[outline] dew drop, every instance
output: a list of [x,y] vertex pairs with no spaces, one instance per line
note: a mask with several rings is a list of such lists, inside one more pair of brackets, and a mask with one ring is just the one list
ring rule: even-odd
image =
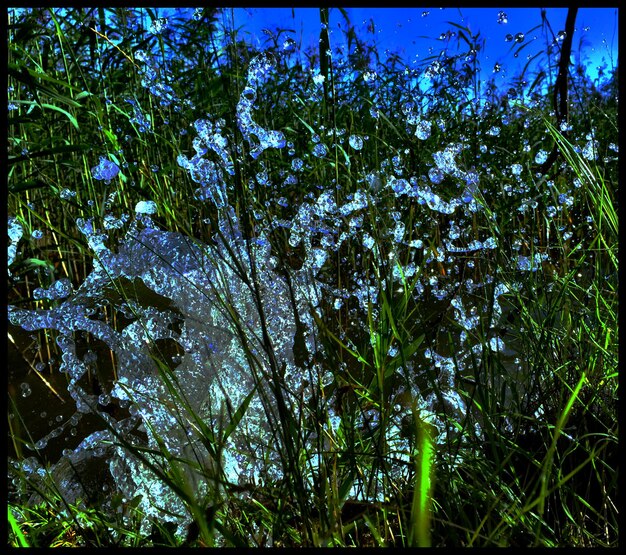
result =
[[415,129],[415,134],[419,140],[425,140],[429,138],[431,134],[431,125],[430,121],[420,120],[417,124],[416,131]]
[[502,339],[497,337],[494,337],[490,339],[489,346],[492,351],[496,352],[503,351],[505,347],[504,343]]
[[349,143],[352,148],[356,150],[361,150],[363,147],[363,138],[358,135],[351,135],[349,138]]
[[328,152],[328,150],[326,146],[322,143],[319,143],[314,146],[312,153],[318,158],[322,158],[326,156]]
[[91,168],[91,174],[94,179],[99,180],[109,181],[116,177],[120,171],[118,166],[103,156],[101,156],[100,161],[98,165]]
[[547,160],[548,156],[547,152],[543,150],[541,150],[536,154],[535,159],[535,163],[539,164],[543,164]]
[[586,144],[582,151],[583,157],[590,161],[597,160],[598,156],[598,152],[599,144],[597,140],[589,140]]
[[434,184],[439,184],[443,181],[444,177],[444,175],[442,171],[438,168],[431,168],[428,173],[430,181]]
[[138,214],[155,214],[157,211],[157,204],[153,201],[139,201],[135,207],[135,212]]

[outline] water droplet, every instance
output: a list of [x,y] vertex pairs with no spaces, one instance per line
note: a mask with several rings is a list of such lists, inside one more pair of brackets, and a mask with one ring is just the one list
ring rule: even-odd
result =
[[61,199],[65,200],[69,200],[76,196],[76,191],[73,191],[67,188],[63,188],[60,192],[59,195]]
[[33,297],[36,299],[49,299],[51,300],[64,298],[70,295],[72,291],[72,285],[68,278],[61,278],[53,283],[48,289],[36,288],[33,292]]
[[289,37],[284,41],[283,46],[283,50],[287,52],[294,52],[296,48],[296,42],[293,38]]
[[365,82],[369,84],[373,83],[377,76],[376,72],[365,71],[363,74],[363,78]]
[[158,18],[153,21],[149,28],[149,32],[156,35],[160,34],[166,27],[168,22],[166,18]]
[[443,181],[444,177],[445,177],[443,172],[438,168],[431,168],[428,173],[430,181],[434,184],[439,184]]
[[425,140],[429,138],[431,134],[431,125],[430,121],[424,120],[420,120],[417,124],[415,135],[421,140]]
[[405,224],[401,221],[397,221],[394,229],[392,233],[393,237],[393,241],[396,243],[400,243],[402,240],[404,236],[405,230]]
[[91,173],[93,178],[97,180],[109,181],[116,177],[120,170],[118,166],[103,156],[101,156],[100,161],[98,165],[91,168]]
[[30,385],[26,383],[21,383],[20,386],[21,392],[21,396],[25,398],[31,395],[32,391]]
[[535,163],[540,164],[541,164],[545,163],[548,157],[547,151],[541,150],[539,151],[538,151],[535,157]]
[[497,19],[497,23],[500,24],[505,24],[508,22],[508,18],[506,13],[504,11],[500,11],[498,14]]
[[327,146],[322,143],[319,143],[314,146],[312,153],[318,158],[322,158],[326,156],[328,152]]
[[23,229],[16,218],[8,218],[8,235],[11,242],[17,243],[23,235]]
[[494,337],[490,339],[489,346],[492,351],[496,352],[500,351],[500,352],[504,350],[505,346],[505,345],[502,339],[497,337]]
[[349,143],[352,148],[356,150],[361,150],[363,147],[363,138],[357,135],[351,135],[349,138]]
[[292,161],[291,166],[293,171],[299,171],[303,168],[304,164],[304,162],[299,158],[294,158]]
[[598,155],[599,143],[597,140],[589,140],[586,144],[582,151],[583,157],[590,161],[598,159]]

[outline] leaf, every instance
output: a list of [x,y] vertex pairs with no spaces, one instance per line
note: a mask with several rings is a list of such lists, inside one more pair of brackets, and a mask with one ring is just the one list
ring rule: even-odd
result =
[[55,85],[62,86],[71,90],[75,90],[75,87],[63,82],[50,77],[44,73],[39,73],[28,68],[23,68],[15,64],[9,64],[8,71],[9,75],[31,87],[40,91],[61,102],[74,107],[81,107],[81,104],[67,97],[60,94],[56,91],[41,84],[38,80],[46,81]]
[[78,145],[66,145],[43,150],[29,153],[28,155],[23,155],[11,157],[8,158],[8,163],[9,165],[21,162],[25,160],[57,154],[76,152],[82,152],[90,149],[91,147],[87,145],[82,144]]
[[[110,131],[106,129],[103,129],[103,132],[107,138],[108,138],[112,145],[114,150],[117,151],[119,150],[119,144],[116,135]],[[119,167],[120,163],[116,160],[115,160],[116,163]]]
[[13,185],[9,185],[8,189],[10,193],[17,193],[29,190],[49,187],[46,183],[40,180],[29,180]]
[[17,539],[19,547],[30,547],[30,546],[20,527],[13,514],[10,506],[8,506],[8,520],[11,526],[11,528]]
[[345,160],[347,169],[348,168],[350,168],[351,163],[348,155],[342,146],[338,144],[334,145],[343,153]]
[[23,260],[22,265],[29,267],[42,267],[47,268],[54,271],[54,265],[50,261],[46,260],[42,260],[35,258],[30,258]]
[[87,97],[92,96],[94,94],[88,91],[83,91],[81,92],[75,96],[75,100],[80,100]]
[[[78,123],[75,117],[65,110],[57,106],[51,104],[45,103],[29,100],[15,100],[12,102],[23,104],[29,107],[27,114],[30,114],[36,106],[43,110],[44,108],[54,110],[64,114],[70,121],[76,129],[79,129]],[[32,117],[30,121],[36,121]]]
[[77,130],[79,129],[79,126],[77,121],[75,117],[65,110],[57,106],[55,106],[51,104],[43,103],[41,107],[57,111],[65,115],[70,121]]
[[225,430],[222,438],[222,442],[225,443],[229,437],[236,428],[244,415],[247,409],[250,402],[256,391],[256,385],[244,400],[240,406],[234,414],[231,421]]
[[349,493],[354,482],[355,474],[354,476],[354,471],[351,471],[348,477],[343,481],[338,490],[338,494],[340,502],[344,503],[343,502]]
[[424,334],[422,334],[406,348],[402,348],[400,353],[388,362],[386,371],[385,372],[385,377],[387,378],[391,376],[397,369],[397,368],[406,363],[413,355],[417,351],[424,339]]
[[337,336],[333,334],[314,311],[312,311],[312,314],[317,326],[321,329],[333,339],[337,343],[350,354],[354,357],[360,362],[367,366],[371,366],[358,352],[354,351],[345,345]]

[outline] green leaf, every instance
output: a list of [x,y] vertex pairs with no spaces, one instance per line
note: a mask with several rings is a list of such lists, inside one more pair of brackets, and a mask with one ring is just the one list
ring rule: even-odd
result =
[[14,185],[9,185],[8,189],[10,193],[17,193],[29,190],[44,188],[49,187],[46,183],[40,180],[27,180]]
[[94,94],[88,91],[83,91],[81,92],[75,96],[75,100],[80,100],[87,97],[92,96]]
[[354,471],[351,471],[349,475],[342,483],[339,488],[338,493],[339,499],[342,504],[349,493],[354,482],[355,474],[354,476]]
[[70,121],[74,127],[78,130],[79,126],[77,121],[75,117],[65,110],[57,106],[55,106],[51,104],[44,103],[40,105],[44,108],[54,110],[59,112],[65,115]]
[[[112,145],[114,150],[117,151],[119,150],[119,144],[116,135],[110,131],[106,129],[103,129],[103,132],[107,138],[108,138]],[[116,159],[115,161],[118,165],[119,167],[119,163]]]
[[57,154],[64,154],[74,152],[82,152],[92,148],[87,145],[79,144],[81,145],[66,145],[43,150],[29,153],[28,155],[23,155],[11,157],[8,158],[8,163],[9,165],[21,162],[25,160]]
[[44,267],[49,269],[53,271],[54,270],[54,266],[50,261],[46,260],[42,260],[35,258],[28,258],[23,261],[23,265],[30,267]]
[[43,80],[55,85],[62,86],[71,90],[75,90],[75,88],[67,83],[55,79],[43,73],[39,73],[29,68],[23,68],[15,64],[9,64],[8,71],[9,75],[31,87],[37,89],[42,92],[59,101],[74,107],[81,107],[81,104],[72,99],[62,95],[52,89],[41,84],[38,80]]
[[339,345],[360,362],[364,364],[369,367],[372,365],[364,359],[361,354],[351,349],[347,346],[334,334],[325,326],[323,322],[317,314],[313,310],[312,314],[317,326],[321,329],[332,339]]
[[236,428],[244,415],[247,409],[250,402],[256,391],[256,384],[255,386],[242,403],[233,416],[231,421],[225,430],[222,438],[222,442],[225,443],[228,438]]
[[[40,103],[30,100],[16,100],[12,102],[23,104],[33,107],[39,106],[42,109],[49,109],[57,111],[65,115],[70,121],[76,129],[80,129],[78,123],[75,117],[65,110],[57,106],[51,104],[45,103]],[[31,108],[29,112],[33,109]]]
[[12,512],[10,504],[8,507],[8,520],[11,526],[11,530],[16,536],[19,547],[30,547],[30,546],[26,538],[22,532],[20,527]]

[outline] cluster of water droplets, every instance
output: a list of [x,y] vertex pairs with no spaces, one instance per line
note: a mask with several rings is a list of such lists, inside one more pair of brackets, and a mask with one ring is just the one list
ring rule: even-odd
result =
[[99,162],[97,166],[91,168],[91,174],[94,179],[98,180],[102,180],[108,183],[117,176],[120,170],[119,166],[114,162],[103,156],[100,156]]
[[129,98],[125,101],[132,106],[133,111],[133,115],[129,119],[130,122],[135,125],[139,133],[148,133],[152,132],[152,125],[151,118],[150,114],[145,114],[138,103],[134,98]]
[[[141,84],[148,89],[151,94],[158,99],[161,106],[166,107],[175,104],[180,110],[180,100],[171,86],[172,78],[170,74],[162,68],[159,68],[151,55],[142,50],[137,50],[134,54],[134,59],[142,65],[139,66],[142,77]],[[165,26],[161,18],[154,21],[151,27],[151,32],[157,34],[161,32]]]
[[[307,324],[305,304],[292,306],[286,283],[269,269],[269,251],[257,245],[251,252],[241,237],[232,209],[222,213],[219,236],[214,247],[199,244],[180,234],[160,231],[153,226],[149,216],[152,206],[141,206],[116,252],[104,246],[105,235],[90,222],[78,223],[95,252],[94,270],[73,294],[64,280],[35,295],[40,298],[61,299],[72,295],[49,310],[29,310],[10,307],[9,316],[12,323],[28,330],[53,329],[59,332],[57,343],[62,351],[61,371],[68,374],[68,391],[81,414],[99,413],[116,434],[129,440],[128,429],[138,426],[147,434],[147,447],[165,446],[173,455],[199,458],[205,465],[214,464],[193,429],[191,413],[176,399],[182,394],[192,412],[203,417],[217,430],[220,418],[229,420],[225,407],[239,407],[247,395],[258,386],[253,373],[268,374],[270,365],[267,347],[259,337],[261,315],[256,294],[260,294],[264,321],[272,341],[272,355],[284,365],[283,370],[291,374],[290,384],[297,389],[299,370],[295,365],[292,347],[296,330],[292,311],[301,311],[300,322]],[[161,513],[167,509],[185,515],[184,508],[171,492],[166,493],[158,478],[125,449],[119,447],[107,450],[110,477],[128,499],[142,495],[142,507],[146,514],[168,519]],[[252,402],[222,461],[227,479],[236,483],[268,469],[256,457],[257,450],[272,450],[265,408],[258,395]],[[78,337],[81,332],[105,343],[117,358],[117,378],[104,399],[85,390],[81,381],[91,362],[78,354]],[[131,321],[120,331],[94,317],[94,309],[103,302],[118,280],[140,281],[151,290],[171,302],[171,308],[161,309],[122,300],[110,306]],[[153,357],[153,347],[165,340],[176,342],[182,353],[172,360],[174,391],[166,387]],[[68,456],[83,459],[109,432],[95,432]],[[109,404],[112,399],[120,406],[130,406],[130,417],[117,420],[101,410],[100,404]],[[252,275],[252,263],[256,268],[258,282],[252,285],[246,277]],[[240,267],[223,261],[233,251]],[[245,454],[245,473],[236,454]],[[230,309],[235,310],[241,321],[232,321]],[[42,438],[38,445],[43,448],[49,438]],[[251,369],[251,354],[257,367]],[[276,452],[270,459],[279,460]]]
[[[7,265],[10,266],[16,258],[18,244],[23,235],[23,229],[17,219],[11,216],[8,220],[8,232],[9,242],[7,250]],[[8,274],[11,275],[11,271],[8,267]]]
[[253,120],[253,111],[257,97],[257,88],[273,69],[273,62],[269,56],[261,55],[252,60],[249,67],[247,77],[247,85],[244,89],[237,105],[237,123],[244,137],[250,144],[250,155],[256,160],[266,148],[283,148],[286,144],[285,135],[279,130],[267,130]]
[[[460,422],[469,409],[457,390],[454,377],[485,355],[478,333],[483,327],[493,333],[486,352],[504,353],[508,346],[495,332],[503,312],[498,300],[510,290],[487,275],[479,283],[461,275],[461,261],[471,270],[474,256],[490,257],[504,242],[500,236],[470,236],[467,221],[485,211],[481,199],[487,172],[461,166],[460,159],[465,145],[457,143],[439,146],[422,175],[406,175],[399,153],[376,168],[365,165],[360,178],[363,186],[347,194],[338,187],[328,187],[300,203],[291,219],[268,221],[259,213],[256,237],[244,237],[228,196],[237,156],[223,119],[196,119],[193,158],[180,154],[177,161],[197,184],[196,199],[211,202],[217,211],[218,228],[210,246],[182,235],[159,230],[150,218],[159,211],[154,201],[138,202],[133,219],[127,215],[99,229],[91,218],[76,221],[94,255],[94,270],[74,292],[66,279],[34,291],[34,299],[51,301],[52,308],[37,310],[8,307],[11,322],[28,330],[53,329],[59,333],[57,342],[63,354],[60,370],[68,374],[68,389],[80,414],[99,413],[109,426],[92,434],[58,464],[79,464],[92,457],[105,459],[111,482],[129,499],[142,495],[141,507],[146,514],[184,524],[190,522],[183,505],[142,462],[120,446],[102,448],[103,442],[120,437],[135,441],[129,430],[140,429],[150,449],[164,445],[174,457],[194,458],[207,467],[216,466],[192,422],[194,412],[218,429],[261,383],[270,383],[278,360],[291,388],[283,392],[291,409],[298,413],[298,396],[307,391],[302,359],[316,352],[314,316],[323,318],[325,310],[349,310],[353,323],[369,333],[365,321],[379,319],[380,275],[355,272],[340,288],[328,270],[341,263],[343,246],[351,243],[360,257],[372,257],[374,267],[390,266],[395,290],[419,300],[450,301],[449,314],[466,349],[452,357],[427,349],[423,367],[409,361],[403,370],[418,377],[435,368],[441,380],[440,396],[421,391],[416,378],[409,389],[418,407],[441,430],[436,440],[443,444],[451,427],[439,416],[443,411]],[[252,60],[236,111],[236,123],[258,168],[250,184],[275,192],[279,206],[289,208],[289,202],[272,180],[261,158],[268,149],[289,148],[291,170],[297,174],[307,167],[279,130],[266,129],[255,120],[260,86],[273,72],[272,58],[264,54]],[[222,454],[226,481],[252,484],[266,471],[280,477],[279,455],[272,440],[267,405],[258,391]],[[81,382],[93,361],[78,350],[79,332],[101,341],[116,355],[117,377],[111,388],[95,396]],[[113,291],[115,282],[139,282],[166,301],[167,309],[124,299],[107,304],[128,322],[120,330],[93,316]],[[291,274],[292,284],[276,272],[268,236],[277,226],[287,229],[290,248],[303,250],[302,266]],[[521,164],[511,164],[504,172],[513,182],[502,187],[507,196],[519,195],[518,213],[536,209]],[[409,133],[421,141],[430,139],[432,122],[412,100],[401,107]],[[168,362],[175,379],[175,392],[165,386],[154,356],[154,345],[175,342],[178,351]],[[543,252],[528,253],[514,247],[510,259],[517,272],[536,272],[549,257]],[[144,65],[144,84],[165,103],[174,101],[170,89],[157,86],[157,73],[147,56],[135,55]],[[112,180],[120,168],[103,157],[91,173],[95,179]],[[9,219],[9,264],[14,260],[23,229],[15,219]],[[492,289],[492,311],[486,315],[471,295]],[[323,159],[330,152],[319,135],[312,134],[312,156]],[[107,246],[108,229],[128,229],[118,247]],[[589,135],[582,155],[591,161],[597,157],[597,141]],[[352,132],[347,138],[349,147],[358,154],[367,138]],[[129,416],[114,418],[102,408],[114,404],[129,409]],[[570,190],[554,193],[557,207],[572,206]],[[362,77],[375,95],[378,91],[376,73],[367,70]],[[198,473],[188,472],[201,493],[209,487]],[[434,222],[445,216],[448,222],[435,240]],[[410,225],[401,212],[409,203],[416,211]],[[381,216],[378,206],[387,207],[391,197],[396,209]],[[444,69],[436,60],[427,71],[434,76]],[[498,138],[502,129],[494,124],[485,134]],[[538,150],[534,162],[545,163],[547,152]],[[394,448],[403,457],[409,449],[400,441]],[[386,356],[398,357],[397,347],[390,346]],[[189,406],[182,407],[175,394],[182,394]],[[259,332],[266,325],[271,344]],[[295,353],[296,337],[305,349]],[[497,22],[504,24],[507,16],[501,11]],[[166,511],[185,515],[182,520]]]
[[[188,171],[193,181],[202,186],[195,191],[196,198],[201,201],[210,200],[219,208],[223,208],[227,203],[227,182],[226,173],[231,177],[235,173],[232,159],[229,150],[228,140],[224,135],[222,129],[225,123],[222,119],[214,123],[205,119],[199,119],[193,124],[199,135],[193,139],[193,144],[196,154],[190,159],[181,153],[178,157],[178,164]],[[219,157],[217,162],[204,157],[210,150]]]

